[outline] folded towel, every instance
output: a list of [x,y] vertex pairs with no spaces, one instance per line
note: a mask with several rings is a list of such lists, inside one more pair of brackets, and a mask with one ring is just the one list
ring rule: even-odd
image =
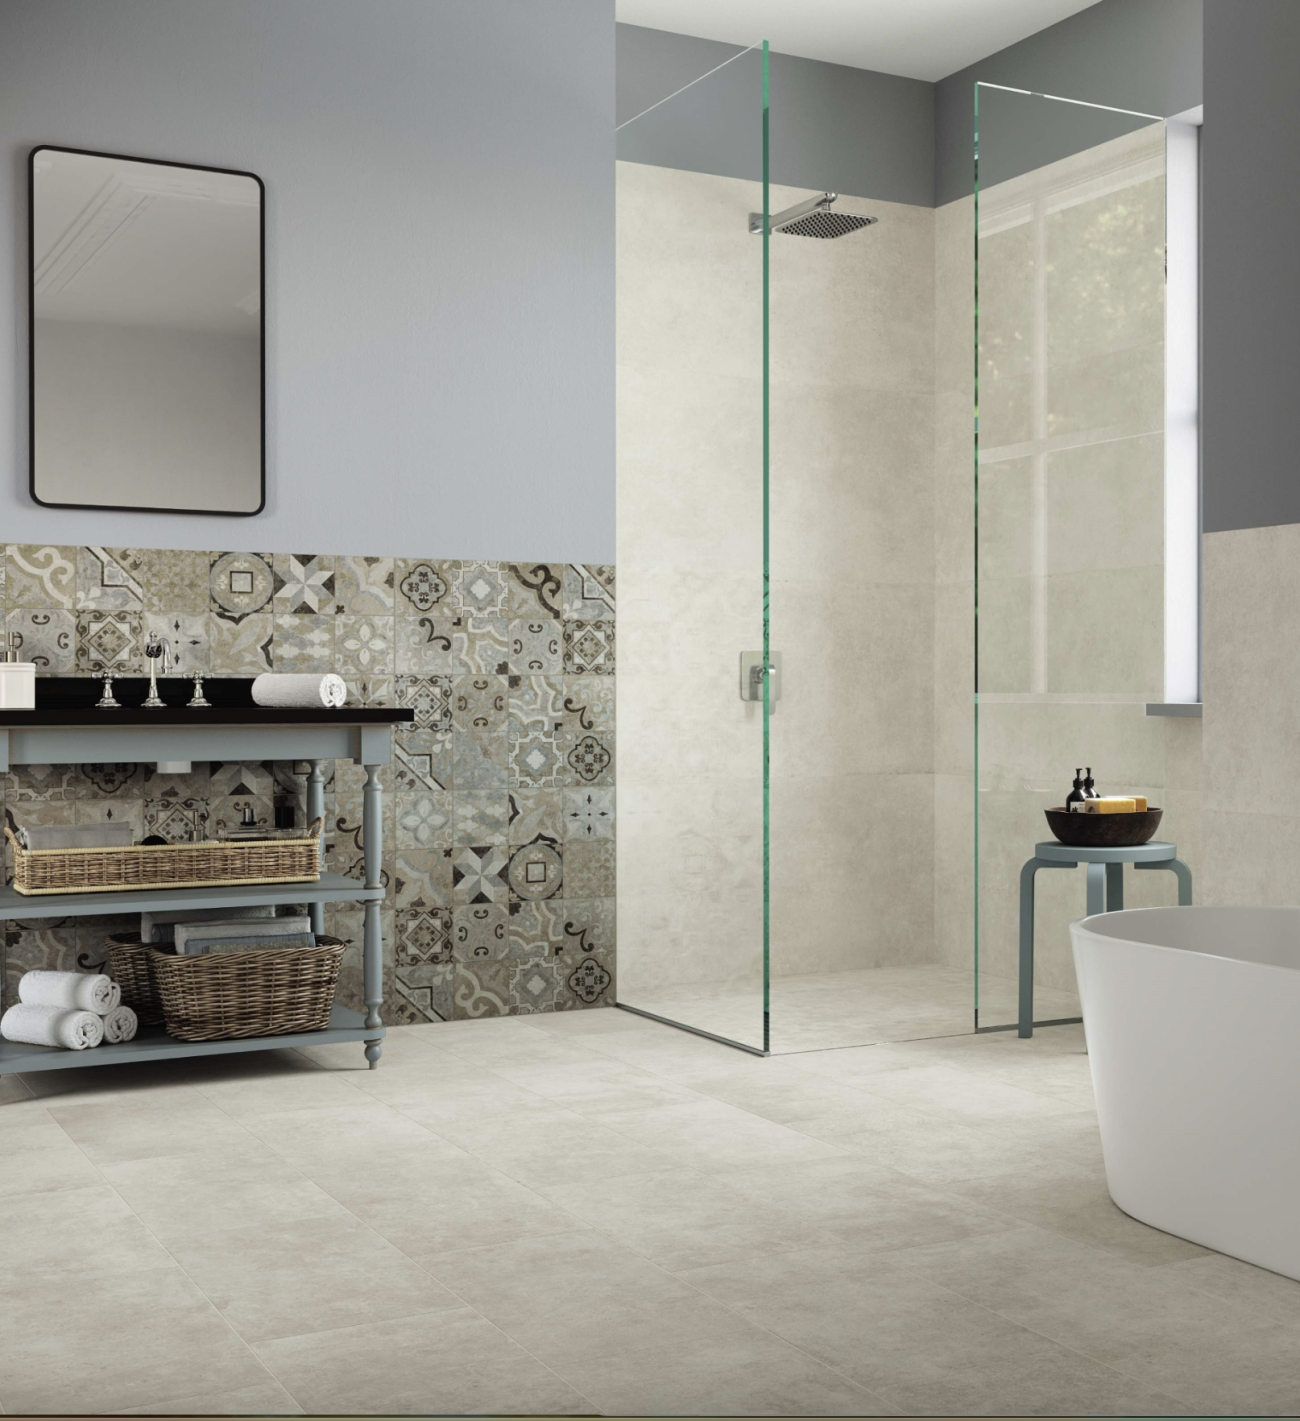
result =
[[75,849],[102,847],[131,847],[134,843],[134,830],[129,823],[104,823],[70,826],[29,826],[22,829],[21,834],[25,847],[30,850]]
[[142,942],[147,943],[172,941],[176,923],[225,923],[233,920],[274,918],[275,914],[275,905],[254,905],[250,906],[195,910],[162,910],[152,913],[142,913],[140,932]]
[[230,954],[268,949],[311,948],[317,946],[313,933],[306,932],[300,934],[251,937],[236,939],[226,937],[216,941],[191,939],[187,944],[186,955]]
[[103,1040],[108,1043],[126,1042],[134,1038],[138,1028],[137,1014],[128,1006],[118,1005],[103,1018]]
[[62,1009],[58,1007],[19,1003],[9,1008],[0,1019],[0,1035],[11,1041],[77,1050],[98,1046],[104,1038],[103,1021],[92,1011]]
[[18,990],[20,1002],[27,1005],[53,1007],[69,1010],[88,1010],[103,1016],[121,1002],[121,989],[110,977],[100,974],[48,971],[29,971],[20,978]]
[[254,702],[262,706],[280,708],[338,708],[344,705],[347,693],[344,681],[336,673],[308,674],[262,673],[254,680],[251,691]]
[[177,954],[187,954],[200,949],[192,945],[201,942],[228,942],[242,938],[287,937],[301,935],[310,931],[310,919],[303,915],[251,921],[230,920],[188,924],[178,923],[173,931]]

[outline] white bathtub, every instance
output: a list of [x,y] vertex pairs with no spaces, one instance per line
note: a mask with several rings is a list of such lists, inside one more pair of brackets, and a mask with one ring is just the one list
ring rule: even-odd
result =
[[1122,1210],[1149,1225],[1300,1280],[1300,908],[1194,906],[1123,911],[1089,917],[1072,924],[1071,932],[1110,1195]]

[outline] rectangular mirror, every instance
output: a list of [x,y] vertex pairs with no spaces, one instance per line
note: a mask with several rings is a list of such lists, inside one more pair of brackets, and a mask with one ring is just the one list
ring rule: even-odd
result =
[[30,158],[30,312],[31,494],[41,505],[253,515],[264,507],[263,184],[252,174],[41,146]]

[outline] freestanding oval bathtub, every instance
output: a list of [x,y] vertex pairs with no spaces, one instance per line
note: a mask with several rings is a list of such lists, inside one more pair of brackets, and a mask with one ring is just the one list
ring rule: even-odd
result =
[[1084,918],[1070,926],[1110,1195],[1122,1210],[1151,1226],[1300,1280],[1300,908],[1194,906],[1121,911]]

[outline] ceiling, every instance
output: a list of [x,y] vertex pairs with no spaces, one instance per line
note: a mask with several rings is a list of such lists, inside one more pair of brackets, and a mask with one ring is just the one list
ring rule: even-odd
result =
[[930,81],[936,81],[1092,5],[1098,0],[616,0],[616,18],[622,22],[743,45],[766,40],[778,52]]

